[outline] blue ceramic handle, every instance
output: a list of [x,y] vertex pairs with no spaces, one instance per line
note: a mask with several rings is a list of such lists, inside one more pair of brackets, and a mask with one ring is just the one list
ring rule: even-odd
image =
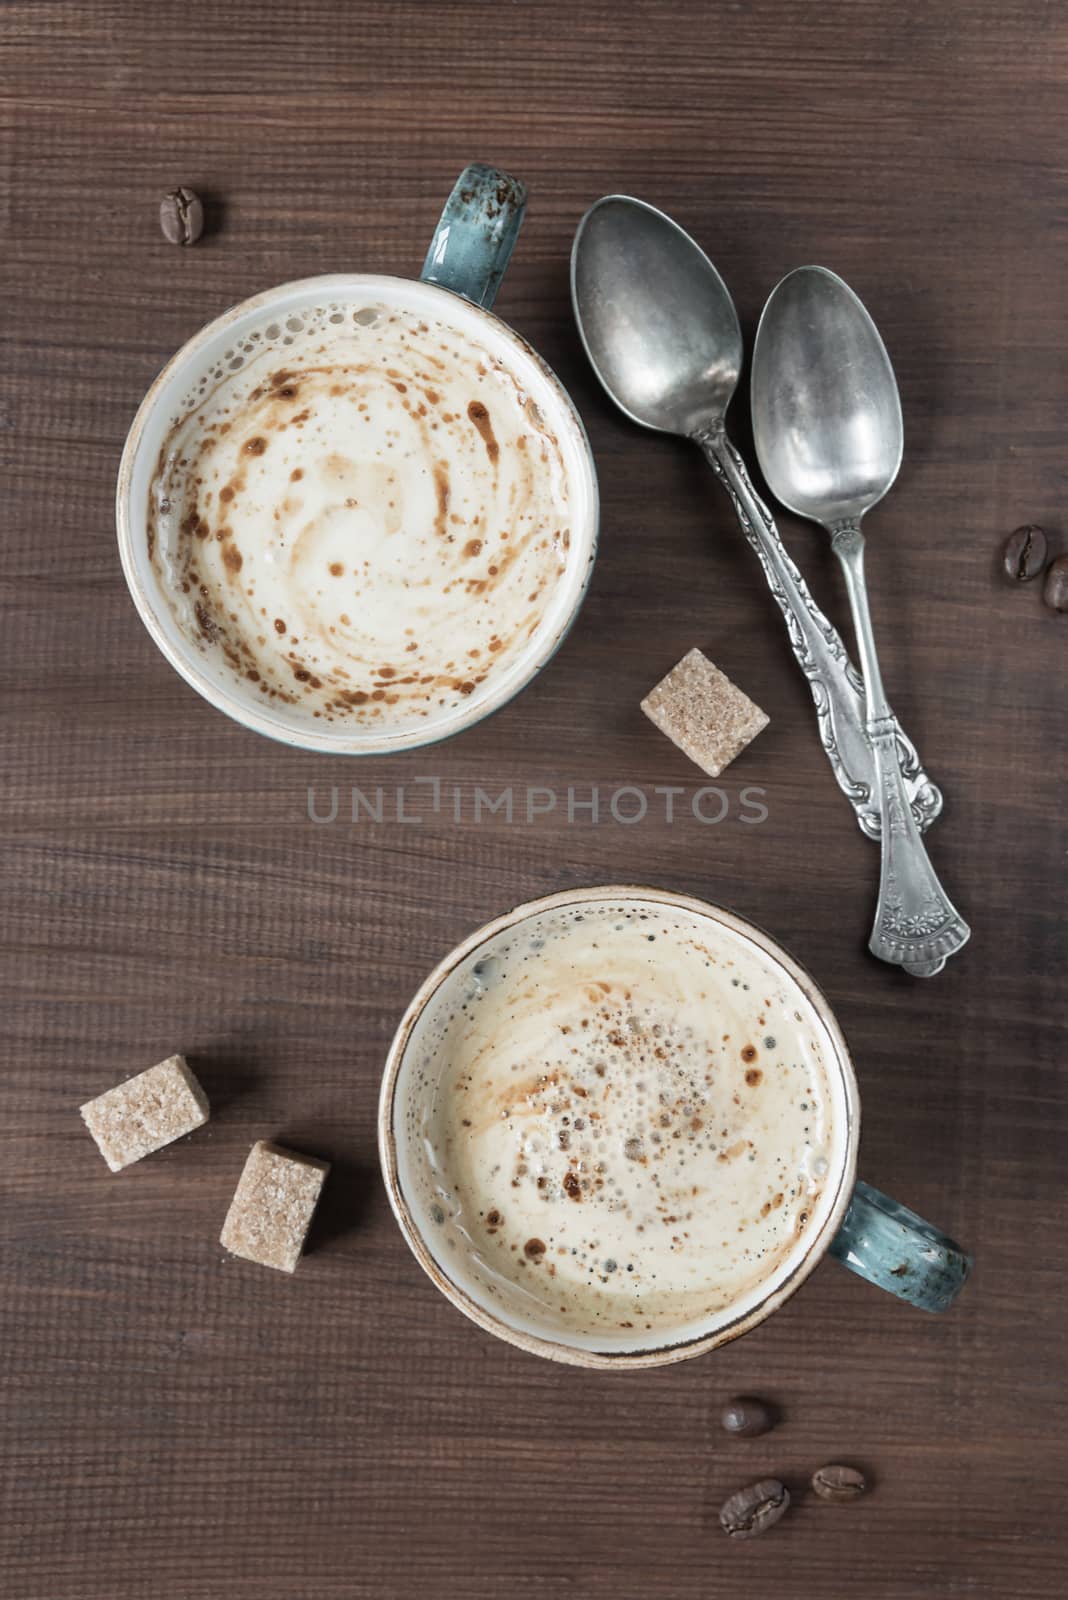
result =
[[422,280],[454,291],[481,307],[491,308],[520,229],[526,205],[526,188],[520,181],[492,167],[474,163],[464,169],[453,188],[437,226],[420,276]]
[[865,1279],[924,1310],[938,1313],[948,1308],[968,1277],[972,1261],[952,1240],[904,1206],[859,1180],[838,1233],[829,1248],[831,1254]]

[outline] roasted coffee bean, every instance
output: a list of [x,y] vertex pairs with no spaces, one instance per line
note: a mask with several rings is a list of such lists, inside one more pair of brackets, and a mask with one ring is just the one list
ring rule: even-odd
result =
[[858,1469],[838,1464],[829,1464],[818,1469],[812,1476],[811,1485],[814,1491],[820,1498],[833,1503],[847,1503],[862,1497],[867,1491],[867,1483],[863,1474]]
[[1051,563],[1046,576],[1043,592],[1044,603],[1054,610],[1062,613],[1068,611],[1068,556],[1062,554]]
[[790,1504],[790,1495],[783,1483],[772,1477],[757,1482],[732,1494],[724,1503],[720,1512],[721,1525],[730,1537],[740,1539],[753,1537],[771,1527],[781,1519]]
[[727,1432],[739,1437],[754,1437],[769,1431],[774,1425],[774,1419],[768,1407],[760,1400],[748,1397],[735,1397],[725,1406],[721,1414],[721,1424]]
[[181,187],[163,197],[160,206],[160,226],[165,238],[174,245],[191,245],[202,235],[204,222],[202,202],[195,192],[185,187]]
[[1003,561],[1007,577],[1022,583],[1031,581],[1040,575],[1045,568],[1048,550],[1047,538],[1042,528],[1035,525],[1024,525],[1017,528],[1009,537],[1004,546]]

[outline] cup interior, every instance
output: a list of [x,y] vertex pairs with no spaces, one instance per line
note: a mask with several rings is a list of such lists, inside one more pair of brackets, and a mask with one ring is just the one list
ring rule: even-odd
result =
[[[126,440],[117,487],[117,524],[122,566],[134,601],[154,641],[178,672],[208,701],[249,728],[289,744],[333,753],[384,754],[433,743],[464,730],[509,701],[548,661],[566,635],[585,593],[596,549],[598,494],[591,452],[578,414],[556,377],[522,338],[489,312],[444,289],[417,281],[373,275],[334,275],[292,282],[243,302],[201,330],[171,360],[146,394]],[[446,323],[503,363],[554,429],[564,463],[572,520],[566,565],[528,643],[510,664],[477,688],[460,706],[446,707],[415,726],[388,729],[318,721],[300,705],[265,703],[257,690],[222,661],[200,651],[176,620],[148,546],[149,496],[166,436],[196,395],[250,358],[268,328],[284,350],[286,323],[328,305],[337,317],[358,319],[362,310],[375,303]]]
[[[523,906],[474,933],[439,965],[414,997],[392,1043],[384,1075],[380,1115],[380,1150],[389,1197],[407,1242],[433,1281],[459,1309],[487,1330],[534,1353],[574,1364],[604,1367],[655,1365],[688,1357],[734,1338],[770,1313],[812,1270],[835,1234],[853,1188],[859,1120],[855,1081],[847,1048],[827,1003],[806,973],[768,937],[730,913],[687,897],[647,888],[610,886],[555,895]],[[729,1303],[712,1309],[691,1302],[672,1324],[574,1328],[540,1288],[532,1294],[496,1269],[482,1237],[466,1226],[464,1207],[456,1200],[461,1188],[434,1132],[456,1084],[451,1072],[449,1040],[468,1027],[470,1011],[488,977],[527,961],[522,982],[538,984],[538,951],[563,912],[580,918],[594,939],[606,916],[641,915],[651,908],[687,938],[701,939],[717,963],[745,962],[772,977],[797,1022],[799,1050],[820,1067],[830,1110],[824,1177],[802,1235],[785,1247],[775,1269]],[[670,970],[671,952],[665,940],[662,965],[653,971],[653,983]],[[479,1036],[480,1052],[495,1050],[495,1036]],[[502,1205],[508,1209],[508,1173],[501,1178]],[[522,1284],[546,1283],[529,1272]]]

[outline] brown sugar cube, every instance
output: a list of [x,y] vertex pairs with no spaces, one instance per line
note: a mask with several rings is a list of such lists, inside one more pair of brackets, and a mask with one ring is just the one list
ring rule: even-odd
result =
[[769,718],[696,648],[691,650],[640,704],[643,712],[710,777],[718,777],[730,762],[768,725]]
[[267,1141],[257,1141],[248,1157],[221,1233],[221,1244],[235,1256],[291,1273],[295,1271],[330,1163],[293,1152]]
[[203,1125],[210,1116],[207,1096],[182,1056],[176,1054],[81,1106],[80,1113],[110,1169],[115,1173]]

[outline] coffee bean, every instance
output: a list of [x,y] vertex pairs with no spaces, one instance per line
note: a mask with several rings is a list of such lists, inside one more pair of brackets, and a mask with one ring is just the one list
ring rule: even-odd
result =
[[1047,606],[1054,610],[1062,613],[1068,611],[1068,556],[1064,555],[1058,557],[1051,563],[1046,576],[1043,592],[1043,598]]
[[812,1476],[811,1485],[814,1491],[820,1498],[833,1503],[848,1503],[865,1495],[868,1486],[864,1476],[858,1469],[838,1464],[830,1464],[818,1469]]
[[779,1521],[789,1506],[791,1495],[780,1480],[769,1478],[757,1482],[732,1494],[724,1503],[720,1511],[720,1521],[726,1533],[732,1538],[741,1539],[753,1537],[769,1528]]
[[191,245],[202,235],[204,222],[202,202],[195,192],[185,187],[181,187],[164,197],[160,204],[160,225],[165,238],[174,245]]
[[769,1431],[774,1425],[774,1419],[768,1407],[758,1399],[746,1397],[738,1397],[731,1400],[724,1408],[721,1414],[721,1424],[726,1431],[738,1437],[754,1437]]
[[1010,579],[1021,583],[1031,581],[1041,574],[1046,564],[1048,548],[1047,538],[1042,528],[1035,525],[1024,525],[1017,528],[1010,536],[1004,545],[1003,560],[1006,573]]

